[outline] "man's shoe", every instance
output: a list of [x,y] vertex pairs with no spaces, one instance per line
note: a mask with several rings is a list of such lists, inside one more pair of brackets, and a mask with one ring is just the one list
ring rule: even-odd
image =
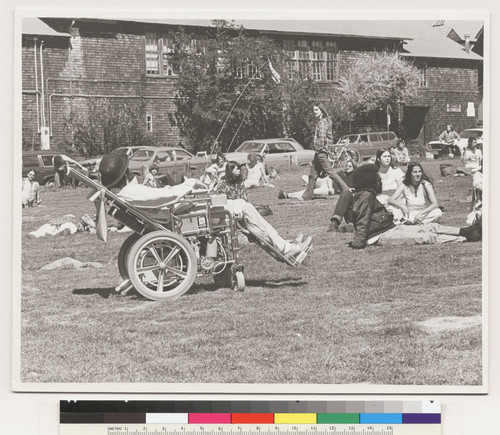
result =
[[339,223],[335,220],[331,220],[331,222],[327,230],[327,232],[339,232]]

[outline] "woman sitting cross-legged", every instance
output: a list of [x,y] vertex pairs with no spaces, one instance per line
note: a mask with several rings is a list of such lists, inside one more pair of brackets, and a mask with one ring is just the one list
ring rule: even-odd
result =
[[[162,188],[153,188],[139,184],[128,169],[128,159],[127,155],[111,154],[103,157],[100,164],[101,181],[104,186],[115,191],[118,197],[133,206],[149,209],[149,215],[152,219],[161,217],[163,207],[172,207],[182,198],[189,193],[196,187],[206,188],[206,185],[195,179],[186,179],[182,184],[174,186],[166,186]],[[246,220],[248,232],[266,240],[287,259],[291,259],[309,248],[313,239],[309,236],[302,242],[295,240],[290,242],[281,237],[274,227],[266,221],[253,205],[244,199],[239,198],[235,199],[229,199],[223,207],[235,217],[242,217]],[[237,173],[240,168],[234,161],[233,174],[237,178]],[[237,182],[241,183],[241,179]]]
[[402,183],[388,200],[388,204],[392,206],[394,211],[395,219],[404,222],[412,224],[438,222],[442,216],[442,212],[438,204],[432,183],[426,175],[420,163],[410,163],[406,171],[405,177]]

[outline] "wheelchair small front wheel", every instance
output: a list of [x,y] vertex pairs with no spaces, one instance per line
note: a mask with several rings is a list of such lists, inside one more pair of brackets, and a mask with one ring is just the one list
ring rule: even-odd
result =
[[245,290],[245,280],[244,275],[242,271],[235,271],[232,277],[232,289],[235,291],[239,291],[241,292]]
[[130,249],[127,260],[127,268],[128,276],[136,290],[145,297],[152,300],[161,300],[172,299],[180,296],[189,290],[195,280],[197,272],[197,262],[195,253],[189,242],[183,237],[175,233],[164,231],[155,231],[142,236]]

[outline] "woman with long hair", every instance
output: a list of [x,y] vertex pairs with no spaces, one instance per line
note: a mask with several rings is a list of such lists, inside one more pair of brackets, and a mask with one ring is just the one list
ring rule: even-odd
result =
[[403,183],[396,190],[393,195],[389,198],[388,203],[403,214],[402,218],[409,223],[424,223],[438,222],[442,216],[442,212],[439,207],[431,180],[426,175],[420,163],[409,163]]
[[377,151],[375,163],[379,169],[379,172],[382,183],[382,192],[376,198],[383,204],[387,204],[388,200],[400,185],[401,185],[405,175],[403,171],[399,168],[394,168],[392,165],[392,156],[389,149],[382,148]]
[[225,174],[219,181],[216,187],[216,192],[219,194],[225,194],[229,200],[242,199],[248,202],[248,197],[244,183],[244,177],[241,165],[234,161],[230,161],[226,163]]

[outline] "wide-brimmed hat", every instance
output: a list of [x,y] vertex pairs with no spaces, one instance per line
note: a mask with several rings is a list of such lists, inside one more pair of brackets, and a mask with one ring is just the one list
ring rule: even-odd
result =
[[128,156],[124,154],[110,154],[104,156],[101,161],[99,165],[99,171],[101,175],[101,183],[106,187],[112,187],[118,183],[122,179],[126,172],[128,168]]

